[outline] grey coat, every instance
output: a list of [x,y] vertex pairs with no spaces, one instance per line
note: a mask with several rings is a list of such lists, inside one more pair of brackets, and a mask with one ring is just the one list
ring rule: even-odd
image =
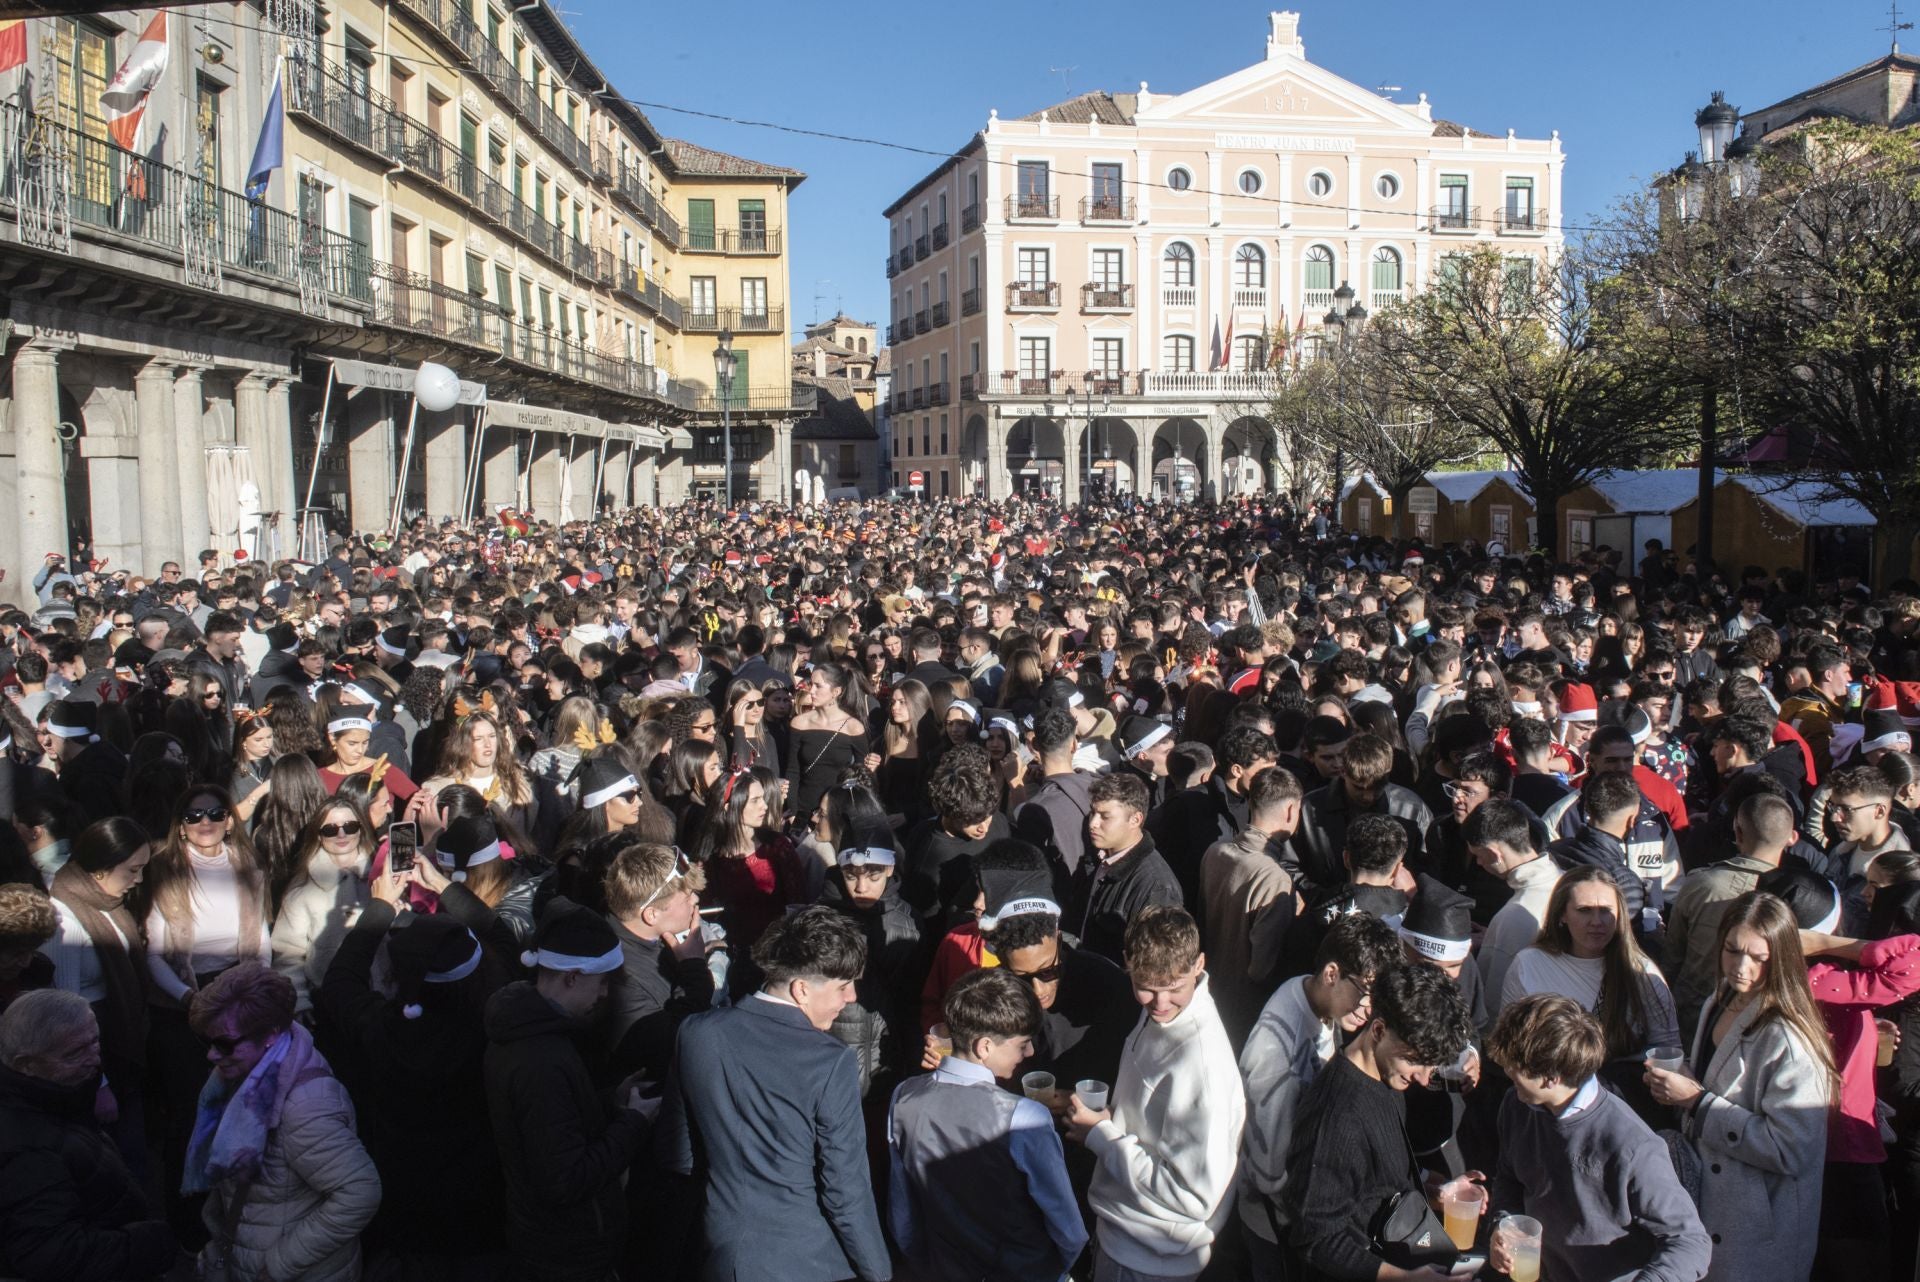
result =
[[[1710,1235],[1713,1253],[1708,1282],[1807,1282],[1817,1244],[1830,1096],[1827,1072],[1799,1034],[1779,1019],[1754,1027],[1757,1004],[1743,1010],[1715,1052],[1701,1081],[1707,1091],[1688,1118],[1687,1131],[1703,1161],[1700,1216]],[[1695,1045],[1709,1036],[1719,1001],[1710,1001],[1700,1016]]]

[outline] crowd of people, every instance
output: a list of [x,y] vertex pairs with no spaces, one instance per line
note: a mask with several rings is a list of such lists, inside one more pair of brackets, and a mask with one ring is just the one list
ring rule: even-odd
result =
[[324,563],[257,565],[212,551],[149,576],[48,556],[25,605],[0,614],[0,1041],[0,1277],[32,1279],[862,1280],[1427,1279],[1909,1282],[1920,1233],[1920,585],[1701,565],[1658,545],[1549,557],[1347,534],[1278,501],[1059,504],[1019,500],[643,509],[560,527],[518,514],[337,541]]

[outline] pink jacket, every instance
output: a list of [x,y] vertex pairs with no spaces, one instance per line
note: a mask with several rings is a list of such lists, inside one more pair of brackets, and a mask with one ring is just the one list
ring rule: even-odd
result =
[[1887,1158],[1876,1116],[1875,1063],[1878,1041],[1874,1020],[1878,1008],[1891,1005],[1920,990],[1920,935],[1903,935],[1865,944],[1858,967],[1822,960],[1810,966],[1811,991],[1827,1025],[1842,1078],[1839,1106],[1826,1134],[1828,1161],[1879,1164]]

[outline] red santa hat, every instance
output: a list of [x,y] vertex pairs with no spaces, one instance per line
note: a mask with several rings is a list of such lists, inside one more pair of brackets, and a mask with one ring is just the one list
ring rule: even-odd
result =
[[1597,720],[1598,708],[1595,693],[1587,684],[1570,682],[1562,690],[1559,697],[1559,720],[1574,722],[1591,722]]

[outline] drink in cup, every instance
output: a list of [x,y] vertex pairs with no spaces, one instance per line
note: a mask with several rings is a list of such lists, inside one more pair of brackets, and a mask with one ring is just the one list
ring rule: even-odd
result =
[[1051,1073],[1037,1071],[1025,1074],[1021,1080],[1022,1089],[1027,1098],[1038,1102],[1051,1109],[1054,1102],[1055,1079]]
[[1508,1276],[1512,1282],[1538,1282],[1540,1275],[1542,1227],[1537,1220],[1524,1216],[1509,1216],[1503,1220],[1497,1231],[1506,1245],[1512,1260]]
[[1456,1248],[1465,1252],[1473,1247],[1486,1194],[1482,1186],[1463,1181],[1444,1191],[1442,1204],[1445,1230]]
[[951,1055],[953,1051],[953,1044],[948,1026],[944,1023],[936,1023],[930,1030],[930,1035],[935,1053],[939,1058],[943,1059]]
[[1086,1079],[1076,1082],[1075,1093],[1089,1111],[1098,1112],[1105,1110],[1108,1104],[1109,1088],[1107,1083],[1094,1079]]
[[1652,1067],[1668,1071],[1678,1072],[1684,1067],[1685,1053],[1683,1048],[1676,1046],[1657,1046],[1648,1049],[1646,1056]]

